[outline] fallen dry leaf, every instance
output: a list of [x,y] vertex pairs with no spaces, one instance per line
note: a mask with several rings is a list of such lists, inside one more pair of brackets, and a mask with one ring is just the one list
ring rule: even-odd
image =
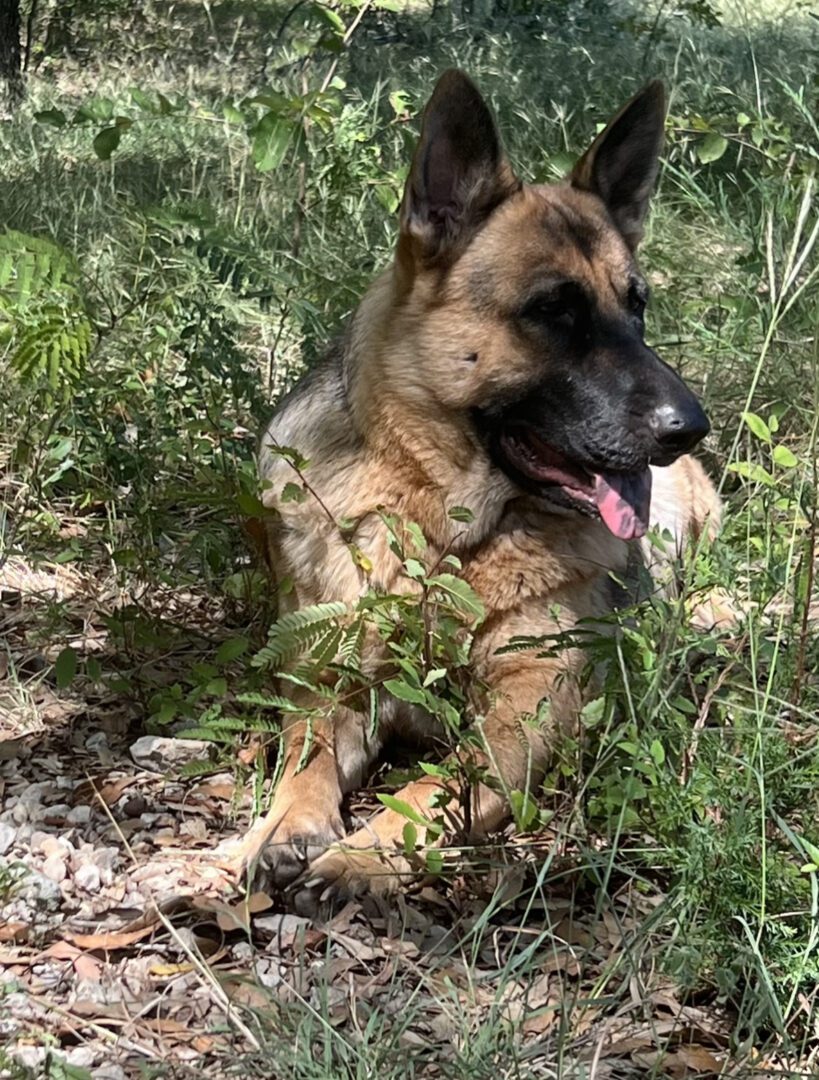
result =
[[193,788],[190,794],[194,798],[213,798],[224,801],[232,801],[236,792],[236,784],[232,781],[206,781]]
[[163,916],[171,915],[190,904],[189,899],[184,897],[173,897],[116,931],[101,932],[89,934],[67,932],[63,934],[64,940],[83,949],[108,951],[124,948],[148,936],[161,924]]
[[0,926],[0,942],[6,943],[11,942],[21,943],[27,938],[30,928],[30,924],[22,922],[10,922]]
[[209,896],[196,896],[191,899],[192,905],[198,910],[214,916],[217,926],[226,933],[239,929],[249,932],[251,916],[267,910],[273,906],[273,901],[265,892],[257,892],[233,905],[229,905]]
[[676,1051],[677,1055],[689,1069],[699,1073],[713,1073],[719,1076],[725,1064],[707,1047],[700,1045],[680,1045]]
[[99,981],[102,975],[103,967],[102,963],[96,958],[87,953],[82,953],[75,957],[73,963],[74,970],[80,978],[95,981]]
[[164,963],[158,962],[151,965],[148,970],[151,975],[159,977],[168,978],[194,970],[194,965],[189,962],[175,963]]

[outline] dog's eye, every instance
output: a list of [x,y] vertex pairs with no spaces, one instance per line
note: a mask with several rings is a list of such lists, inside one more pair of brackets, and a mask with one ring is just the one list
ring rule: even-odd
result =
[[648,291],[645,285],[640,282],[634,281],[630,284],[627,299],[628,309],[642,321],[644,314],[648,298]]
[[525,305],[522,312],[522,318],[566,329],[573,329],[583,316],[585,309],[584,297],[580,289],[568,282],[532,298]]

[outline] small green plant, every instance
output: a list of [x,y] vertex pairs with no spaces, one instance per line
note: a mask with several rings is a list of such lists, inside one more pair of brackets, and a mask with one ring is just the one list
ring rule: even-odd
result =
[[[316,703],[308,707],[297,705],[284,693],[241,695],[241,702],[303,716],[307,721],[307,734],[299,765],[307,760],[314,723],[342,705],[353,705],[368,714],[371,728],[377,728],[382,692],[421,709],[440,726],[442,741],[454,750],[462,744],[479,699],[479,690],[465,679],[474,633],[484,619],[484,605],[458,572],[462,567],[456,555],[448,553],[430,563],[426,538],[418,526],[382,509],[378,512],[386,532],[390,549],[403,566],[402,590],[387,595],[370,586],[353,607],[337,601],[310,606],[283,615],[270,628],[267,643],[253,658],[253,666],[287,686],[308,692]],[[442,819],[428,820],[392,796],[381,795],[381,802],[407,817],[405,840],[408,851],[416,846],[417,826],[422,826],[430,838],[441,836]],[[277,451],[296,468],[301,483],[287,485],[281,497],[311,498],[303,472],[309,463],[285,447]],[[371,568],[366,555],[350,540],[348,546],[351,558],[365,579]],[[465,774],[467,765],[423,765],[421,770],[443,776]],[[472,515],[463,507],[454,507],[450,516],[457,521],[468,521]],[[522,810],[530,822],[534,819],[527,804]]]

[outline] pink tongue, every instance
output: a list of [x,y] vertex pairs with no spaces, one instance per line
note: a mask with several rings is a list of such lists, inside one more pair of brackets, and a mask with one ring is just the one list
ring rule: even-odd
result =
[[635,539],[643,536],[648,529],[651,497],[651,471],[647,468],[640,472],[622,473],[605,473],[596,475],[595,498],[602,519],[614,535],[625,540]]

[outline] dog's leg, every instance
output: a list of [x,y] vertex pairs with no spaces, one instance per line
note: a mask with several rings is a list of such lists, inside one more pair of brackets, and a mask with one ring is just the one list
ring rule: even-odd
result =
[[311,723],[301,717],[293,717],[283,730],[281,752],[284,756],[281,775],[268,813],[257,821],[242,842],[238,855],[239,870],[251,881],[258,876],[281,888],[296,877],[329,846],[343,838],[344,830],[340,809],[343,795],[363,782],[367,770],[377,754],[380,742],[369,737],[365,718],[352,710],[338,706],[330,717],[315,716]]
[[[509,792],[534,790],[541,781],[558,731],[576,718],[581,703],[576,683],[566,667],[566,663],[522,653],[497,658],[490,673],[492,706],[480,727],[485,750],[470,746],[449,760],[467,764],[469,775],[484,769],[488,783],[476,782],[466,791],[459,780],[426,775],[395,793],[397,799],[409,805],[416,814],[430,822],[443,818],[443,833],[416,823],[418,844],[429,848],[461,839],[476,840],[495,830],[509,817]],[[294,904],[299,911],[314,912],[326,903],[362,892],[390,893],[416,875],[424,860],[405,853],[404,831],[409,817],[388,808],[375,814],[365,826],[331,848],[310,865],[302,881],[295,884]],[[547,721],[540,725],[521,717],[536,714],[541,699],[548,694],[552,705]]]

